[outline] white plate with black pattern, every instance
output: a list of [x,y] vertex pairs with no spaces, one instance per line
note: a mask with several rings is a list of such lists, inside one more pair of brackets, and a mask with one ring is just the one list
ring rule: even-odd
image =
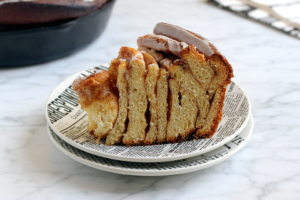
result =
[[251,117],[244,129],[235,137],[231,141],[216,149],[207,153],[190,158],[174,161],[169,162],[147,163],[138,163],[134,162],[118,161],[105,158],[98,156],[93,155],[80,150],[70,145],[56,135],[54,131],[48,126],[48,130],[49,136],[57,148],[69,157],[85,165],[101,170],[120,174],[142,176],[160,176],[181,174],[196,171],[210,167],[219,163],[229,158],[243,148],[248,141],[253,131],[254,124],[252,116]]
[[90,75],[95,70],[107,70],[110,64],[105,64],[100,66],[85,70],[73,75],[58,85],[49,96],[46,106],[46,118],[49,125],[54,132],[62,139],[66,142],[75,147],[86,152],[99,156],[116,160],[136,162],[164,162],[183,159],[200,155],[213,150],[225,144],[230,141],[241,132],[246,125],[250,117],[251,112],[250,101],[246,94],[239,85],[233,82],[227,87],[222,119],[219,124],[216,132],[212,138],[184,142],[172,144],[166,144],[146,146],[136,146],[130,147],[119,145],[109,146],[105,145],[105,141],[100,141],[97,145],[94,137],[88,134],[87,126],[88,124],[88,119],[85,111],[81,110],[80,104],[78,102],[78,98],[72,88],[72,83],[75,78]]

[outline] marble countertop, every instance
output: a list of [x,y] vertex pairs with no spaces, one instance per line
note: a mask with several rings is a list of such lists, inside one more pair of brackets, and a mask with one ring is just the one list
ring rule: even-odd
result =
[[[300,40],[294,38],[255,22],[245,19],[201,1],[195,0],[167,0],[163,1],[155,0],[147,1],[119,0],[116,4],[110,21],[105,32],[92,44],[76,54],[46,64],[9,69],[0,69],[0,200],[29,199],[124,199],[162,199],[167,200],[188,199],[231,200],[236,199],[283,200],[300,199],[300,116]],[[151,32],[155,24],[161,21],[175,24],[199,33],[213,41],[232,64],[236,82],[240,84],[250,97],[255,124],[254,132],[248,144],[239,152],[228,160],[210,168],[186,174],[162,177],[143,177],[119,175],[94,169],[81,164],[64,155],[52,144],[47,134],[44,105],[48,96],[55,86],[71,75],[84,69],[108,62],[116,56],[121,45],[136,47],[136,38]]]

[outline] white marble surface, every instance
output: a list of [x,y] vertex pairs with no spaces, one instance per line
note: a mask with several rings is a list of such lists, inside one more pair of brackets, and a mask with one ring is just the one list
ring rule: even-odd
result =
[[[148,1],[120,0],[116,3],[112,17],[106,30],[98,40],[77,54],[55,61],[39,65],[10,69],[0,69],[0,200],[17,199],[125,199],[168,199],[173,200],[182,199],[236,200],[244,199],[277,200],[300,199],[300,96],[300,41],[282,33],[252,21],[245,19],[202,2],[194,0],[182,1],[183,0]],[[57,84],[69,76],[86,68],[108,62],[116,56],[120,46],[125,45],[135,47],[137,37],[151,32],[155,24],[161,21],[172,23],[197,32],[212,40],[227,57],[234,69],[235,80],[245,89],[251,100],[255,126],[253,135],[246,147],[225,162],[204,170],[187,174],[165,177],[138,177],[119,175],[101,171],[85,166],[72,160],[57,150],[47,136],[44,108],[47,97]]]

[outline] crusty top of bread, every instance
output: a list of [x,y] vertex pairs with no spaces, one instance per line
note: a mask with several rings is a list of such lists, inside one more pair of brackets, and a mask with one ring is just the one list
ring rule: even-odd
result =
[[110,101],[112,97],[115,101],[115,96],[119,96],[118,95],[111,82],[109,73],[107,71],[103,70],[99,70],[94,72],[94,73],[87,77],[81,77],[74,80],[73,84],[73,88],[77,93],[80,99],[81,106],[83,107],[87,106],[92,103],[92,102],[97,100],[102,101]]
[[[133,48],[129,47],[126,47],[124,46],[120,48],[119,54],[118,58],[122,60],[123,59],[125,59],[129,64],[133,61],[137,61],[137,60],[141,62],[144,62],[142,53],[139,51]],[[144,68],[146,67],[144,66],[143,66]]]

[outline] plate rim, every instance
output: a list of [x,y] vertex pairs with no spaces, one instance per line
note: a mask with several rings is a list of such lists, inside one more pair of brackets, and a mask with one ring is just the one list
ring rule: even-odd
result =
[[49,125],[47,128],[48,135],[55,146],[64,154],[74,160],[80,163],[93,168],[107,172],[124,175],[143,176],[164,176],[184,174],[187,173],[197,171],[213,166],[222,162],[228,159],[234,155],[239,151],[247,144],[250,139],[250,138],[253,133],[254,125],[254,121],[253,116],[251,113],[251,117],[247,124],[247,125],[250,124],[249,130],[244,130],[248,132],[245,138],[244,142],[239,145],[233,150],[227,154],[219,158],[203,164],[194,166],[189,166],[185,168],[170,169],[162,171],[158,170],[148,170],[146,171],[133,169],[129,168],[127,169],[110,167],[110,166],[103,165],[99,163],[95,163],[89,160],[86,160],[75,155],[67,151],[62,147],[58,144],[52,136],[50,132]]
[[[63,140],[67,143],[81,150],[94,155],[103,157],[115,160],[131,162],[167,162],[177,160],[184,159],[192,157],[206,153],[220,147],[228,142],[241,132],[245,127],[248,123],[251,115],[251,103],[249,98],[247,94],[240,85],[233,81],[242,91],[247,99],[248,99],[249,107],[249,112],[245,120],[239,129],[233,133],[233,134],[222,141],[213,146],[211,146],[208,148],[204,150],[191,152],[186,154],[177,155],[168,157],[132,157],[121,156],[100,152],[92,149],[86,148],[71,140],[67,138],[62,134],[51,124],[47,114],[47,105],[49,104],[49,100],[50,98],[60,86],[72,78],[73,79],[86,70],[92,69],[94,68],[87,68],[70,76],[58,84],[53,90],[48,97],[46,102],[45,109],[45,115],[47,123],[56,134]],[[98,66],[109,66],[109,63],[99,64]]]

